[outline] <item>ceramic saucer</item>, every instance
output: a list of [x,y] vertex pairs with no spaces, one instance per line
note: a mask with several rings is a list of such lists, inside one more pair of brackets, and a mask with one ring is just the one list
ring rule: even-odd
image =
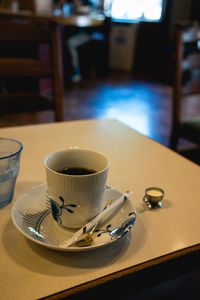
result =
[[[19,231],[26,237],[34,242],[43,246],[57,250],[68,251],[86,251],[98,248],[109,244],[126,235],[135,223],[136,213],[130,199],[127,199],[117,210],[112,212],[103,219],[98,225],[93,236],[94,241],[90,246],[80,247],[74,245],[67,248],[58,247],[58,245],[71,236],[77,229],[64,228],[56,223],[51,214],[51,210],[49,201],[46,195],[47,188],[45,183],[30,190],[19,197],[16,201],[12,209],[12,218],[13,222]],[[111,187],[107,186],[105,190],[103,205],[111,199],[114,201],[119,198],[122,194],[121,192]],[[110,233],[115,232],[124,232],[120,235],[112,234]]]

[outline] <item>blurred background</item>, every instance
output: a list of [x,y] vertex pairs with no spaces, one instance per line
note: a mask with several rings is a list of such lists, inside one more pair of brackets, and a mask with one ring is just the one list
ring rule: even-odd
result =
[[[172,125],[173,87],[175,75],[175,24],[179,21],[200,21],[200,0],[92,0],[83,2],[80,6],[86,5],[85,9],[75,9],[73,1],[50,1],[54,15],[62,15],[66,17],[76,13],[80,16],[93,13],[103,15],[105,19],[102,26],[63,26],[63,84],[64,88],[63,103],[63,120],[67,121],[83,119],[104,118],[114,118],[124,123],[132,128],[164,145],[169,147]],[[1,111],[0,120],[1,127],[54,122],[53,111],[25,112],[19,108],[17,114],[8,110]],[[16,12],[21,10],[30,11],[37,13],[39,9],[49,9],[49,0],[20,0],[16,1],[0,0],[1,9],[8,9]],[[200,155],[199,148],[190,143],[180,139],[179,148],[182,153],[198,163]],[[186,118],[197,117],[200,113],[200,105],[198,97],[193,97],[183,110],[183,114]],[[35,81],[24,77],[21,82],[15,79],[9,82],[11,91],[21,88],[36,89]],[[74,45],[71,38],[80,34],[88,34],[83,43],[76,44],[79,66],[73,66],[73,54],[70,47]],[[40,58],[48,63],[50,53],[44,44],[40,49]],[[51,87],[51,82],[47,79],[41,79],[40,84],[41,91],[48,91]],[[4,56],[8,52],[8,48],[1,46],[0,55]],[[19,49],[15,48],[19,55],[26,49],[19,44]],[[199,52],[198,43],[194,44]]]

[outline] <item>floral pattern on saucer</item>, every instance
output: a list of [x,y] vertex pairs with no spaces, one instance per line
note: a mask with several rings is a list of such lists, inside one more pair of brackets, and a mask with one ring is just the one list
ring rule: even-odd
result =
[[108,224],[105,229],[96,229],[95,232],[97,233],[97,237],[99,237],[103,234],[107,234],[108,233],[111,237],[111,239],[115,239],[120,238],[126,235],[132,228],[132,226],[134,226],[136,219],[136,212],[131,212],[130,211],[129,216],[133,216],[132,217],[128,219],[124,222],[122,223],[120,227],[116,228],[113,229],[112,224]]
[[[134,225],[136,218],[136,213],[132,204],[129,199],[123,203],[121,207],[112,212],[101,221],[96,230],[93,237],[94,241],[92,245],[84,247],[79,247],[75,245],[65,248],[58,247],[64,240],[69,238],[77,229],[75,230],[61,226],[56,222],[52,216],[51,209],[51,200],[47,197],[46,188],[47,188],[45,183],[34,188],[21,196],[15,203],[12,210],[12,218],[13,222],[19,231],[29,239],[43,246],[57,250],[68,251],[87,251],[101,247],[111,243],[127,234]],[[111,187],[105,190],[104,201],[103,206],[111,197],[115,202],[123,193]],[[70,205],[67,209],[72,210]]]

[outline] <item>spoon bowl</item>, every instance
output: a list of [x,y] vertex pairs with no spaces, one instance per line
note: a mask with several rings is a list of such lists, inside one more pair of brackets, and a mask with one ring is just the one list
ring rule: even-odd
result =
[[109,234],[111,236],[112,240],[115,240],[120,238],[124,236],[131,230],[135,223],[136,219],[136,214],[137,213],[133,212],[133,217],[128,219],[129,220],[127,220],[119,227],[112,230]]

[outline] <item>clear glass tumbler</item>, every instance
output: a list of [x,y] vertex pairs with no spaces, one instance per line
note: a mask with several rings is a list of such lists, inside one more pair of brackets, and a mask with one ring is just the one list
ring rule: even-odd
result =
[[7,138],[0,138],[0,207],[2,207],[8,204],[12,201],[13,197],[15,184],[17,176],[19,171],[20,159],[21,152],[23,148],[23,147],[22,143],[16,140]]

